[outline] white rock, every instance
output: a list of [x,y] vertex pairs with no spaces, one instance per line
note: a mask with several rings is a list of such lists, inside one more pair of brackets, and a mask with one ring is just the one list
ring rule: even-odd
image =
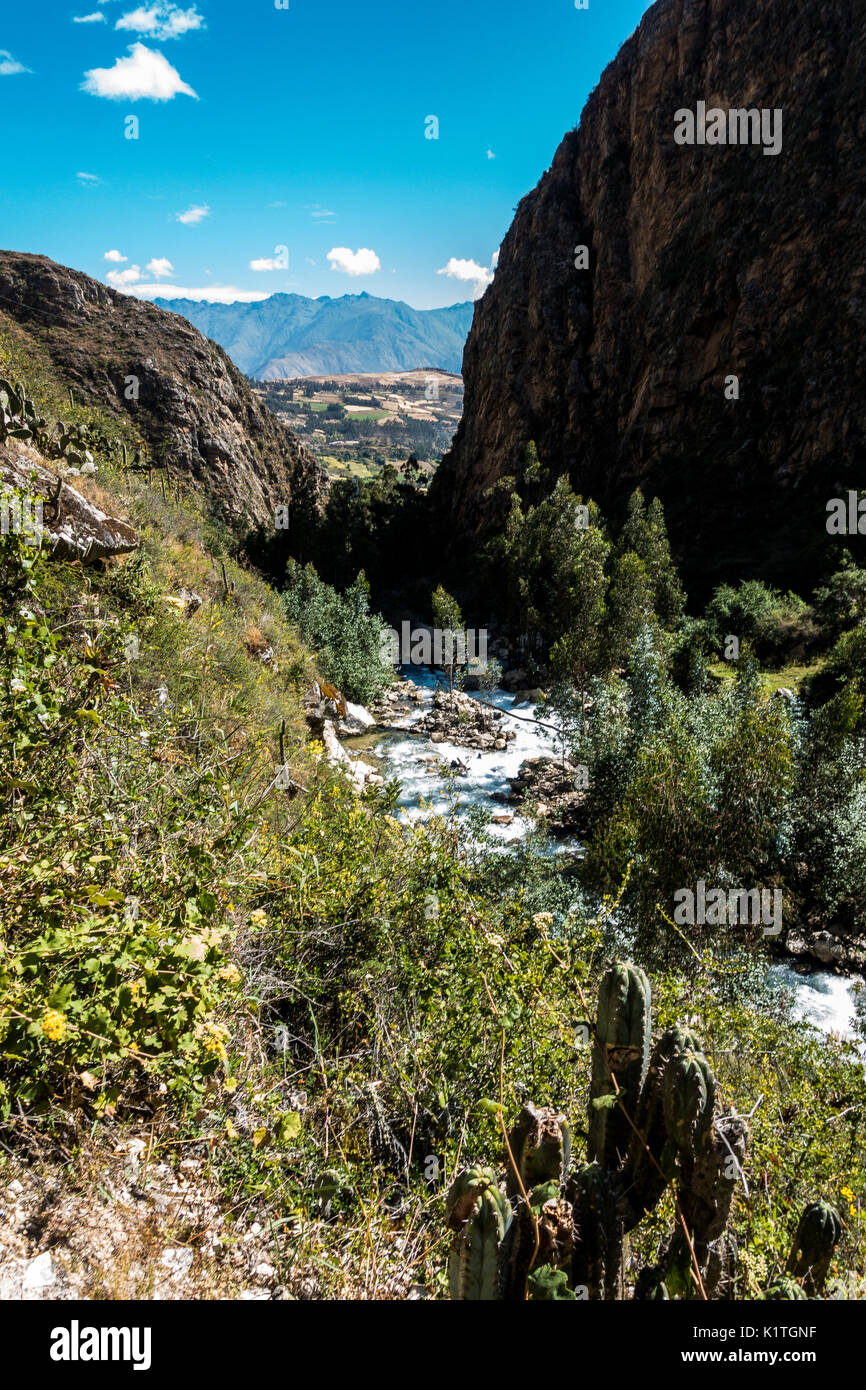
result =
[[343,737],[351,736],[363,733],[375,726],[376,722],[374,718],[364,706],[346,701],[347,715],[336,722],[336,732]]
[[50,1252],[44,1252],[29,1262],[24,1272],[21,1288],[24,1293],[39,1293],[43,1290],[52,1287],[57,1281],[57,1273]]
[[170,1248],[163,1251],[160,1257],[160,1265],[169,1271],[175,1277],[181,1276],[187,1273],[193,1264],[194,1256],[194,1250],[184,1247]]
[[142,1155],[145,1151],[147,1147],[146,1141],[139,1138],[132,1138],[119,1142],[114,1152],[117,1156],[126,1156],[131,1164],[137,1165],[140,1161]]

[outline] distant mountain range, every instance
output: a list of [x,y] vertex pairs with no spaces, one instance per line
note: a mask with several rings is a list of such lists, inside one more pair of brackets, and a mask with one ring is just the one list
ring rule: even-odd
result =
[[219,344],[247,376],[264,381],[287,377],[412,370],[424,366],[456,373],[461,371],[464,344],[472,322],[474,303],[466,302],[439,309],[417,310],[405,303],[362,294],[313,299],[293,294],[275,294],[262,301],[222,304],[160,298],[153,301],[160,307],[182,316],[207,337]]

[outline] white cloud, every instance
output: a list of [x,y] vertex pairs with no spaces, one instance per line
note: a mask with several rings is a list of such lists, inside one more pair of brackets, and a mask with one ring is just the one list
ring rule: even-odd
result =
[[381,263],[379,257],[371,248],[360,248],[355,252],[348,248],[342,247],[335,247],[327,253],[327,259],[331,264],[332,269],[341,271],[352,276],[372,274],[381,269]]
[[496,158],[495,153],[488,147],[486,154],[488,160],[492,160]]
[[499,259],[500,255],[500,251],[498,248],[494,253],[491,259],[491,268],[495,271],[498,267]]
[[184,287],[171,285],[143,283],[135,285],[135,290],[124,291],[141,298],[168,298],[220,303],[253,302],[269,298],[271,291],[251,291],[232,286],[213,285],[204,287]]
[[95,12],[81,16],[73,16],[72,22],[78,24],[84,24],[100,22],[104,22],[105,18],[104,13],[99,12]]
[[286,268],[286,265],[280,259],[263,257],[254,259],[249,262],[249,268],[254,271],[259,272],[268,272]]
[[77,180],[84,186],[95,186],[102,183],[101,179],[98,175],[88,172],[80,171],[76,173]]
[[208,205],[193,205],[184,212],[176,215],[176,220],[185,225],[193,225],[197,224],[210,214],[210,209]]
[[137,265],[133,265],[127,269],[122,271],[112,271],[107,274],[107,280],[110,285],[117,289],[123,289],[141,279],[141,273],[140,269]]
[[316,260],[306,255],[305,261],[314,267],[317,263]]
[[317,203],[310,206],[310,214],[312,219],[319,221],[328,220],[332,221],[336,219],[336,213],[323,207]]
[[115,24],[115,29],[132,31],[160,40],[181,37],[186,33],[198,30],[204,27],[203,17],[194,6],[184,11],[174,4],[159,1],[149,6],[142,6],[122,16]]
[[120,253],[118,249],[113,249],[104,253],[103,259],[115,263],[123,263],[129,259]]
[[138,42],[130,46],[128,57],[118,58],[112,68],[96,68],[86,72],[82,90],[94,95],[110,99],[167,101],[181,93],[197,99],[197,95],[162,54]]
[[472,282],[475,287],[474,297],[478,298],[493,279],[493,271],[480,265],[473,260],[462,259],[451,257],[447,264],[436,272],[439,275],[445,275],[463,282]]
[[146,270],[157,280],[174,275],[173,265],[166,257],[154,258],[149,261],[146,266]]
[[4,50],[0,50],[0,75],[5,76],[27,73],[32,71],[17,60],[13,58],[11,52]]

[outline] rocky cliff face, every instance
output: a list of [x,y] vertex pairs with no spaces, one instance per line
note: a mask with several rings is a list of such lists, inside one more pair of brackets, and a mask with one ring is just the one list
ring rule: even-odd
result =
[[262,405],[222,349],[176,315],[120,294],[89,277],[39,256],[0,251],[0,319],[13,318],[50,358],[81,399],[131,415],[156,461],[167,457],[172,473],[214,501],[228,523],[240,529],[259,524],[272,529],[276,506],[290,506],[290,516],[315,507],[326,485],[323,472],[290,431]]
[[[465,414],[452,450],[440,469],[433,491],[449,530],[462,544],[495,526],[501,499],[491,485],[517,472],[528,441],[535,440],[548,483],[568,471],[575,487],[614,512],[637,483],[663,500],[676,551],[697,588],[730,576],[755,575],[803,589],[827,559],[826,501],[866,481],[862,396],[866,360],[862,327],[866,310],[866,83],[866,8],[854,0],[658,0],[607,70],[535,190],[522,200],[503,243],[496,277],[477,306],[464,358]],[[674,137],[678,110],[753,108],[782,111],[782,149],[766,155],[761,144],[679,144]],[[739,399],[726,399],[726,378],[738,376]],[[575,268],[580,245],[588,248],[588,269]]]

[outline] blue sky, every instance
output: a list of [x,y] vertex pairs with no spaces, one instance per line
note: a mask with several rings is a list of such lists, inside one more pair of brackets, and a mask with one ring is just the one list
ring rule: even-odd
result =
[[[145,297],[193,290],[208,298],[260,297],[279,290],[313,296],[368,292],[426,308],[477,297],[519,199],[535,185],[605,67],[648,7],[647,0],[594,0],[582,11],[570,0],[332,0],[290,0],[286,10],[269,0],[84,0],[73,6],[45,1],[6,7],[0,28],[0,111],[5,149],[0,246],[39,253]],[[124,138],[130,116],[138,117],[138,139]],[[438,139],[425,138],[431,116],[438,118]]]

